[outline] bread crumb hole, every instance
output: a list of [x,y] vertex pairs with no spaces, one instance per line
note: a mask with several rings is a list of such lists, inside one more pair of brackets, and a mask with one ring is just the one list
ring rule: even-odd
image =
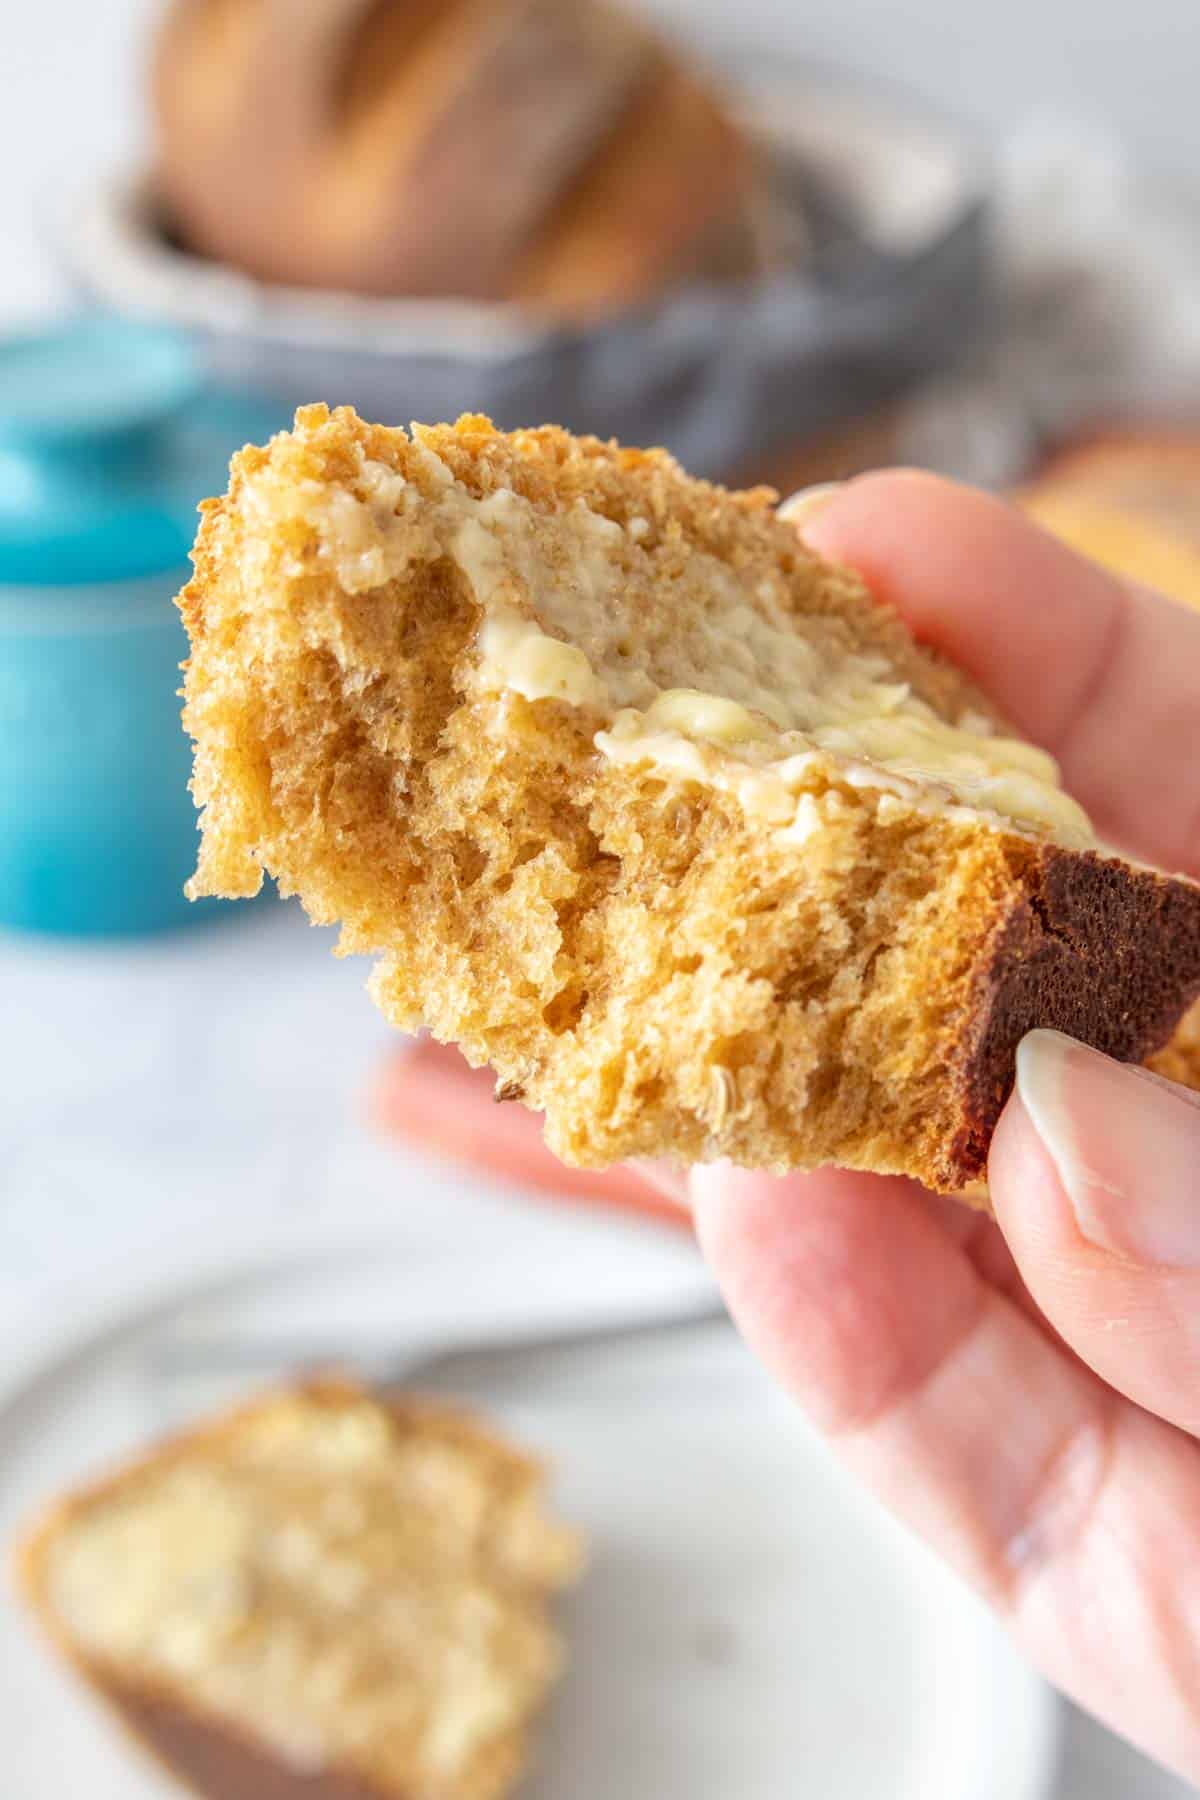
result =
[[587,990],[569,983],[555,995],[542,1009],[542,1017],[548,1029],[557,1036],[576,1028],[587,1004]]

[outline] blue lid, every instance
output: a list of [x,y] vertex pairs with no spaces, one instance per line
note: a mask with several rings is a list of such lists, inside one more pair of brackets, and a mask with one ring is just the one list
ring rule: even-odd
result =
[[280,407],[260,397],[206,383],[188,340],[169,330],[103,316],[83,316],[41,331],[0,339],[0,583],[47,585],[112,581],[174,569],[185,563],[195,534],[197,503],[226,487],[229,457],[247,441],[261,441],[287,422]]

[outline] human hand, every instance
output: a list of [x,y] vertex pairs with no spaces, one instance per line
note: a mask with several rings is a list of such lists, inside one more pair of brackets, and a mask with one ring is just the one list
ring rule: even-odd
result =
[[[1035,1033],[1020,1047],[1017,1087],[995,1133],[988,1170],[996,1222],[893,1181],[829,1171],[777,1180],[731,1170],[696,1170],[691,1185],[698,1235],[747,1339],[881,1497],[981,1589],[1050,1678],[1110,1724],[1195,1780],[1200,1778],[1200,1588],[1191,1576],[1200,1555],[1200,1410],[1200,1098],[1048,1033]],[[1059,756],[1066,780],[1107,839],[1161,865],[1200,877],[1200,619],[1084,565],[999,504],[918,475],[868,477],[842,490],[801,528],[818,550],[859,569],[919,634],[973,674],[1016,724]]]
[[[989,1598],[1029,1653],[1063,1690],[1165,1761],[1200,1781],[1200,1538],[1200,1098],[1044,1032],[1020,1047],[1017,1088],[997,1128],[988,1167],[995,1221],[898,1181],[834,1171],[777,1179],[727,1168],[696,1169],[688,1185],[699,1239],[747,1339],[866,1481]],[[800,526],[818,550],[861,571],[919,635],[967,670],[1021,729],[1059,756],[1066,781],[1107,839],[1157,864],[1200,877],[1200,619],[1083,563],[998,503],[921,475],[868,476],[839,491]],[[524,1179],[539,1168],[534,1119],[445,1087],[440,1119],[433,1117],[427,1064],[423,1130],[471,1156],[471,1120],[506,1115],[498,1156],[495,1128],[478,1137],[475,1154]],[[619,1171],[584,1178],[595,1195],[648,1194],[646,1178]],[[381,1091],[380,1111],[392,1118],[418,1110],[394,1073]]]

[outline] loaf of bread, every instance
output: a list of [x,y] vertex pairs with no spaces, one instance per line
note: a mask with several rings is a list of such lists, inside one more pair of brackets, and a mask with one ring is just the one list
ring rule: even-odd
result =
[[632,304],[690,274],[746,274],[756,266],[763,193],[749,148],[719,99],[643,25],[600,0],[328,0],[302,7],[285,0],[175,0],[162,27],[154,67],[158,180],[174,226],[189,246],[269,281],[374,294],[451,295],[520,302],[549,313],[582,316]]
[[161,1447],[128,1468],[57,1503],[21,1548],[20,1572],[25,1590],[53,1639],[148,1750],[200,1795],[223,1800],[498,1800],[513,1788],[526,1762],[528,1728],[558,1672],[562,1652],[547,1609],[550,1595],[578,1572],[580,1541],[543,1511],[539,1468],[464,1415],[408,1401],[384,1402],[345,1382],[322,1382],[270,1396]]
[[919,647],[855,577],[815,559],[761,491],[736,495],[688,478],[670,458],[542,430],[503,435],[480,417],[407,435],[314,406],[269,445],[235,458],[228,497],[207,503],[182,608],[192,642],[184,720],[195,741],[194,793],[204,812],[195,894],[253,895],[267,870],[321,922],[341,921],[343,950],[377,955],[371,990],[388,1018],[405,1029],[423,1025],[497,1071],[498,1094],[545,1110],[548,1144],[566,1161],[595,1166],[643,1155],[784,1169],[829,1163],[909,1174],[950,1193],[979,1178],[1022,1034],[1051,1025],[1131,1061],[1160,1050],[1200,987],[1200,887],[1098,854],[1090,826],[1044,753],[1012,738],[964,677]]

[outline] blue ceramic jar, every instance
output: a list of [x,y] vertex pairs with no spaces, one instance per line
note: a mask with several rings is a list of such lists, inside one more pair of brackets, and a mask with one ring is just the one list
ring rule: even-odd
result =
[[171,333],[95,317],[0,342],[0,926],[85,935],[147,932],[202,917],[220,902],[187,903],[181,891],[196,859],[196,816],[187,787],[191,752],[180,725],[179,666],[188,648],[173,598],[190,574],[188,558],[200,498],[224,490],[229,455],[249,439],[260,440],[283,423],[276,408],[204,386],[186,342]]

